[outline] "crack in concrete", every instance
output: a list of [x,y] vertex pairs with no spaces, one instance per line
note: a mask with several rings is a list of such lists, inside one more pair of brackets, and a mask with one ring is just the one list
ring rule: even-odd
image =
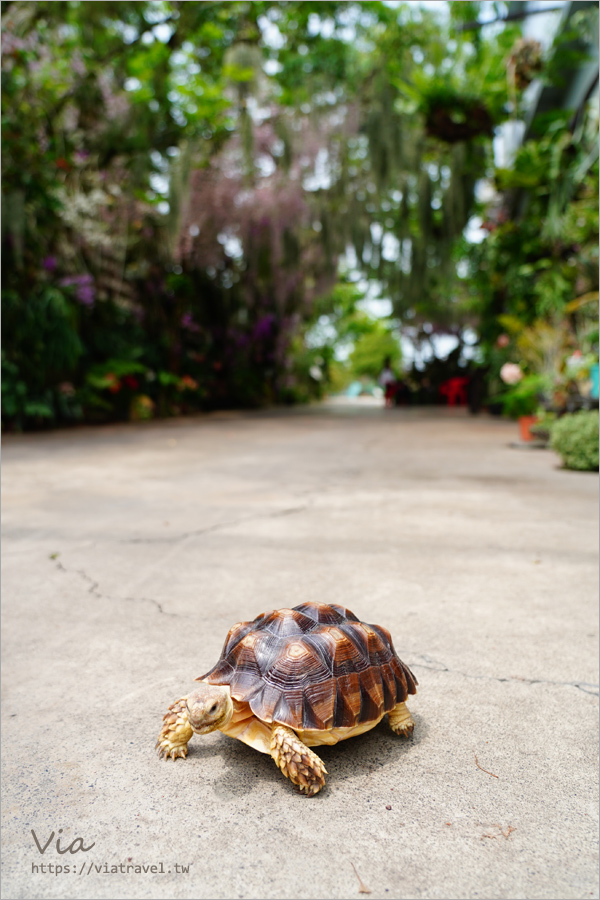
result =
[[149,603],[155,606],[159,613],[167,616],[176,617],[180,617],[179,614],[168,612],[164,609],[160,602],[152,598],[127,596],[125,597],[116,597],[102,593],[99,588],[99,582],[94,580],[82,569],[70,569],[66,567],[60,561],[55,563],[57,568],[67,574],[76,574],[90,585],[87,592],[100,599],[105,599],[115,601],[120,601],[140,603]]
[[[465,678],[476,680],[490,680],[505,683],[546,684],[558,686],[568,686],[573,687],[591,696],[598,696],[599,690],[599,685],[582,681],[558,681],[538,678],[534,679],[515,676],[504,677],[484,675],[475,675],[451,668],[444,663],[425,655],[421,655],[417,658],[425,661],[423,662],[410,663],[412,667],[459,675]],[[58,569],[68,574],[77,574],[89,584],[88,592],[98,598],[119,601],[149,603],[155,606],[160,614],[173,617],[181,617],[177,613],[167,612],[159,602],[153,598],[117,597],[104,594],[99,590],[99,582],[94,580],[82,569],[68,569],[58,560],[55,564]],[[284,515],[298,511],[300,507],[288,510],[280,511],[277,515]],[[222,525],[207,530],[215,530]],[[267,518],[265,516],[251,518]],[[268,517],[274,516],[271,512]],[[249,521],[248,518],[240,521]]]
[[281,517],[304,511],[308,508],[309,503],[302,506],[273,511],[263,514],[257,514],[243,517],[226,522],[218,523],[203,529],[198,529],[181,533],[177,535],[160,537],[143,537],[126,539],[121,543],[131,543],[136,544],[151,543],[176,543],[191,537],[201,536],[236,526],[243,523]]
[[515,676],[503,677],[484,675],[474,675],[458,670],[452,669],[445,664],[428,656],[423,655],[418,657],[428,663],[433,663],[433,665],[428,665],[424,663],[410,663],[413,668],[422,668],[434,671],[456,674],[466,678],[477,680],[491,680],[503,683],[510,682],[510,683],[541,684],[546,684],[560,686],[569,686],[574,687],[589,695],[598,696],[599,689],[599,685],[581,681],[556,681],[538,678],[533,679]]

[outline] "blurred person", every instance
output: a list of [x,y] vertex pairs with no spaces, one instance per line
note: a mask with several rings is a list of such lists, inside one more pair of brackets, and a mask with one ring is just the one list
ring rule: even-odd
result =
[[391,357],[387,356],[384,361],[384,366],[378,378],[378,382],[384,391],[386,409],[393,406],[397,388],[397,379],[391,367]]

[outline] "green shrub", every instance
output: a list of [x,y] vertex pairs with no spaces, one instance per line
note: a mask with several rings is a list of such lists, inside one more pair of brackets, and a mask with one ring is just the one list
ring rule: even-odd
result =
[[576,413],[567,414],[560,418],[552,427],[550,445],[562,458],[566,468],[590,471],[599,469],[599,411],[581,411]]

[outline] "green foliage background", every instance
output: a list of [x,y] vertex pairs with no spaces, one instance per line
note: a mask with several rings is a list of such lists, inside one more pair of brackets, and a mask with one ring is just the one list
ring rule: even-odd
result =
[[[495,127],[514,114],[519,99],[507,78],[507,60],[519,35],[518,25],[462,32],[465,17],[477,18],[483,6],[450,2],[446,18],[414,3],[309,2],[20,2],[3,2],[2,219],[3,279],[2,415],[5,427],[24,428],[56,423],[170,415],[217,407],[311,400],[359,373],[374,377],[388,354],[399,364],[398,339],[401,329],[423,342],[431,332],[462,335],[475,328],[481,337],[480,359],[493,395],[504,356],[495,348],[506,314],[528,327],[540,319],[569,320],[572,333],[588,353],[598,352],[589,308],[567,312],[576,297],[597,290],[597,155],[593,116],[581,120],[574,132],[564,117],[550,117],[520,151],[511,171],[495,171],[491,143]],[[463,232],[473,213],[486,214],[474,191],[480,178],[492,179],[506,200],[504,217],[491,223],[489,238],[477,247],[466,243]],[[359,284],[376,282],[394,306],[391,319],[378,323],[366,311]],[[351,274],[340,275],[340,259],[354,258]],[[525,190],[528,200],[517,210],[510,198]],[[435,383],[444,376],[435,361]]]

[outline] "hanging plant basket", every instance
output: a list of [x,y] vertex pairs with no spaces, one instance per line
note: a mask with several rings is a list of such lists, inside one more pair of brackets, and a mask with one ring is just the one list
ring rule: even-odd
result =
[[493,132],[493,120],[487,107],[480,101],[457,97],[450,103],[441,103],[430,106],[426,113],[425,123],[427,134],[438,139],[451,144],[463,141],[467,141],[482,135],[492,136]]

